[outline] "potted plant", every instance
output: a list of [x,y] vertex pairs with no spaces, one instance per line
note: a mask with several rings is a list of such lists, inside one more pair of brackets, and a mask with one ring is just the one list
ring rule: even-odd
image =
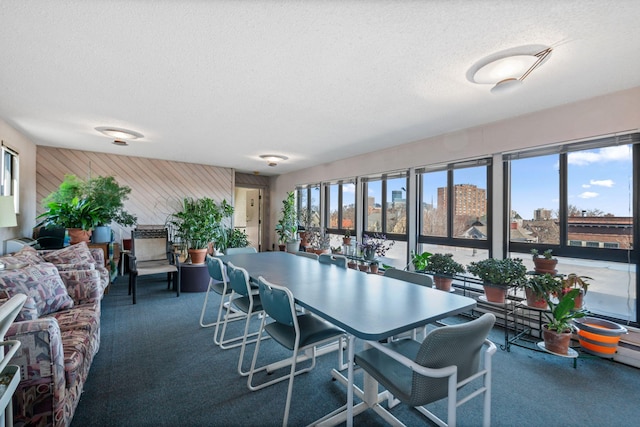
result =
[[49,228],[59,227],[68,229],[71,244],[90,241],[91,231],[97,222],[98,214],[98,208],[92,205],[87,199],[75,197],[68,201],[52,201],[47,204],[47,210],[42,214],[38,216],[41,220],[37,225]]
[[371,273],[376,274],[378,273],[379,269],[379,262],[376,260],[369,262],[369,268]]
[[424,252],[420,254],[416,254],[415,252],[411,251],[411,262],[414,266],[415,270],[420,272],[425,270],[427,265],[428,259],[433,255],[428,252]]
[[244,230],[237,228],[230,227],[226,227],[222,226],[221,229],[222,231],[219,235],[216,241],[216,245],[218,249],[223,252],[228,248],[241,248],[249,246],[250,243],[248,239],[248,236]]
[[359,264],[358,265],[358,269],[362,272],[368,272],[369,268],[369,264],[365,260],[361,260]]
[[521,284],[525,291],[526,300],[528,306],[537,308],[546,309],[547,307],[547,299],[549,295],[555,295],[561,290],[561,284],[559,279],[548,273],[541,275],[531,275]]
[[584,298],[590,285],[589,280],[594,280],[590,277],[586,276],[580,276],[575,273],[571,273],[561,280],[561,293],[565,294],[574,289],[578,289],[579,291],[578,295],[575,298],[575,308],[579,309],[583,306]]
[[384,257],[386,253],[395,243],[395,241],[388,241],[385,235],[383,234],[374,233],[374,234],[370,236],[364,233],[362,242],[358,243],[358,247],[362,253],[363,257],[368,260],[373,260],[377,256]]
[[341,254],[342,252],[342,248],[341,246],[337,246],[335,247],[331,247],[331,253],[336,254]]
[[552,250],[550,249],[545,250],[542,255],[539,255],[539,252],[536,248],[531,250],[532,257],[534,264],[534,269],[536,273],[541,274],[550,273],[548,274],[553,274],[557,273],[556,267],[558,262],[558,260],[552,256]]
[[351,243],[351,231],[348,229],[346,229],[343,238],[343,244],[346,245],[350,245]]
[[554,303],[549,296],[547,299],[547,303],[549,307],[549,312],[544,313],[548,321],[543,327],[543,338],[546,350],[553,353],[567,355],[572,333],[572,324],[570,320],[583,317],[586,315],[585,310],[574,310],[575,302],[575,296],[579,294],[579,289],[574,289],[569,292],[561,296],[558,302]]
[[296,235],[298,230],[297,223],[297,218],[295,200],[295,193],[292,191],[287,193],[287,197],[283,201],[283,205],[281,209],[280,218],[276,226],[276,231],[279,237],[279,243],[285,245],[287,252],[297,252],[299,249],[300,243]]
[[98,215],[97,224],[92,237],[93,243],[102,243],[111,241],[111,229],[110,224],[114,222],[122,226],[133,226],[136,222],[137,218],[124,209],[124,203],[131,192],[131,188],[127,186],[120,186],[113,176],[90,178],[85,185],[85,192],[90,203],[94,206],[98,206]]
[[445,254],[439,253],[435,253],[429,257],[426,264],[425,271],[429,272],[434,274],[434,282],[437,289],[450,292],[454,274],[463,274],[466,270],[464,266],[453,259],[453,254],[449,253]]
[[501,259],[489,258],[475,262],[471,262],[467,268],[468,272],[482,279],[486,297],[489,302],[501,303],[505,302],[507,288],[511,286],[518,286],[525,280],[526,274],[526,269],[520,258],[509,258]]
[[326,232],[326,231],[319,228],[315,228],[307,231],[307,237],[310,246],[307,249],[307,251],[311,251],[319,255],[323,253],[329,253],[331,248],[330,243],[330,236]]
[[219,204],[207,197],[198,199],[188,198],[184,198],[181,210],[173,214],[170,222],[176,229],[176,235],[181,241],[187,245],[190,258],[193,264],[203,264],[209,244],[221,238],[221,234],[224,230],[222,223],[223,219],[230,217],[233,213],[233,207],[224,200]]

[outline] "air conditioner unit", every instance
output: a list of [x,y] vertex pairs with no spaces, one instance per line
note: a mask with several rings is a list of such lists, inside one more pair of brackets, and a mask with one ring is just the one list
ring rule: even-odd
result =
[[21,238],[17,238],[9,239],[4,241],[3,253],[6,254],[17,252],[21,250],[25,246],[33,246],[36,244],[36,240],[26,237]]

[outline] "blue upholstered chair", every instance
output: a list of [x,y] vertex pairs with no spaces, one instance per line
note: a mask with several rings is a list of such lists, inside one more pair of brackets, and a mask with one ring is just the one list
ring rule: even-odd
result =
[[[368,342],[369,348],[355,354],[355,363],[376,380],[398,400],[413,407],[439,426],[456,426],[456,407],[481,394],[484,398],[483,426],[490,426],[491,380],[491,359],[497,348],[487,337],[495,322],[495,316],[489,312],[477,319],[462,324],[437,328],[430,332],[422,343],[412,340],[401,340],[388,343]],[[448,397],[447,424],[423,406]],[[478,387],[475,391],[467,393],[463,398],[458,399],[458,390],[474,381]],[[401,423],[382,406],[376,404],[373,408],[384,416],[387,421]]]
[[[246,344],[255,342],[256,339],[249,340],[252,337],[257,337],[259,332],[249,333],[250,321],[253,315],[264,313],[263,312],[260,295],[254,293],[251,286],[248,272],[244,269],[236,266],[229,262],[227,265],[227,274],[229,286],[232,290],[226,310],[221,331],[219,344],[222,349],[227,349],[240,346],[241,350],[238,363],[238,373],[243,376],[249,375],[249,371],[243,371],[242,368]],[[243,318],[245,321],[244,329],[241,335],[229,338],[227,332],[227,327],[232,315],[234,319]],[[236,310],[235,316],[231,311],[233,306]]]
[[[272,337],[274,341],[292,352],[287,362],[291,366],[288,374],[279,377],[259,384],[253,384],[254,374],[263,368],[256,368],[261,340],[256,343],[248,380],[248,386],[250,390],[255,391],[284,380],[289,379],[283,422],[283,427],[287,424],[293,386],[294,375],[309,371],[315,367],[316,359],[316,346],[345,337],[344,331],[330,324],[311,314],[301,314],[296,311],[294,297],[289,289],[271,283],[259,276],[259,292],[263,309],[268,316],[263,316],[260,327],[260,334],[265,333]],[[311,365],[296,371],[297,359],[299,353],[307,349],[311,350]],[[271,322],[266,321],[271,318]]]
[[385,276],[394,278],[408,282],[414,283],[422,286],[429,287],[433,287],[433,280],[431,276],[425,274],[393,268],[385,269],[384,276]]
[[293,253],[299,256],[309,258],[314,260],[318,260],[319,256],[316,254],[312,252],[301,251],[297,251]]
[[336,265],[342,268],[347,268],[347,258],[341,255],[331,254],[320,254],[318,257],[318,261],[323,264],[331,264]]

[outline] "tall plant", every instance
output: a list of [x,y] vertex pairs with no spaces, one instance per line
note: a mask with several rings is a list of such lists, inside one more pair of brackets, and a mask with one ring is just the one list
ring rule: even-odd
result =
[[297,217],[295,195],[293,191],[287,192],[287,197],[283,200],[283,204],[280,215],[280,218],[276,226],[276,231],[279,237],[279,242],[284,243],[291,242],[296,240],[297,226]]
[[182,209],[172,215],[172,220],[169,222],[176,227],[176,235],[181,241],[186,243],[190,249],[202,249],[207,248],[209,243],[222,239],[222,234],[225,230],[225,226],[221,223],[224,219],[232,216],[234,211],[233,207],[225,199],[219,204],[210,198],[206,197],[198,199],[188,198],[183,198]]

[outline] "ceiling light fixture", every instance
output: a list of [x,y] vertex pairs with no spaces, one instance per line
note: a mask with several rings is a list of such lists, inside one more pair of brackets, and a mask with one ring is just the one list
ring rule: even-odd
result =
[[131,140],[139,139],[145,137],[141,133],[134,131],[126,129],[114,127],[97,127],[94,129],[107,136],[118,139]]
[[544,63],[549,57],[552,51],[552,47],[547,47],[541,50],[530,52],[531,48],[526,47],[507,50],[488,57],[475,64],[470,71],[471,76],[470,80],[475,83],[482,84],[494,84],[491,93],[505,93],[510,92],[522,85],[522,81],[535,69]]
[[289,158],[288,157],[280,155],[272,154],[267,154],[258,156],[262,159],[267,161],[267,165],[273,167],[277,166],[277,162],[286,160]]
[[114,145],[121,146],[127,146],[129,145],[127,141],[118,139],[116,139],[112,142]]

